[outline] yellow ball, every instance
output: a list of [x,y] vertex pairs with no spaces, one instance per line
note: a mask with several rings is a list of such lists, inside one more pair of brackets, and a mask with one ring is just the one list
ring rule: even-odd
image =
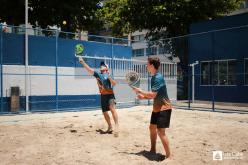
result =
[[63,25],[66,25],[67,22],[65,21],[63,21]]

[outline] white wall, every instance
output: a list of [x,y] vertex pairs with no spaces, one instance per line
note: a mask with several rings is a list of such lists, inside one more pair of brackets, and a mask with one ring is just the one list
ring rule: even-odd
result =
[[[85,69],[81,68],[67,67],[58,67],[58,95],[94,95],[99,94],[99,90],[95,79],[93,76],[89,76]],[[29,82],[29,96],[41,96],[56,95],[56,86],[55,67],[41,66],[29,66],[29,71],[30,75]],[[13,86],[19,86],[21,91],[21,96],[25,96],[25,66],[17,65],[3,65],[3,97],[10,97],[10,88]],[[116,77],[116,80],[120,83],[114,88],[117,102],[125,102],[134,101],[136,95],[126,83],[124,76],[126,72],[117,71],[119,74],[122,73],[124,77]],[[176,100],[177,92],[177,85],[176,77],[172,79],[166,79],[167,90],[170,100]],[[141,88],[147,90],[147,80],[145,77],[141,84]]]
[[[95,78],[91,76],[87,76],[84,70],[81,74],[85,76],[75,76],[76,71],[75,70],[80,68],[60,67],[58,69],[58,87],[59,95],[85,95],[98,94],[98,89]],[[30,75],[29,82],[29,95],[34,96],[39,96],[56,95],[56,86],[55,67],[39,66],[29,66]],[[13,86],[19,86],[21,91],[21,96],[25,96],[25,66],[17,65],[3,65],[3,97],[10,96],[10,88]]]

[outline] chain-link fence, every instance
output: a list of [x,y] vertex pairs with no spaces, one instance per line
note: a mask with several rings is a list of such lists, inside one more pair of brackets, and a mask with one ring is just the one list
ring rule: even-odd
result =
[[[25,29],[21,27],[10,27],[6,26],[1,28],[1,112],[34,111],[49,111],[72,110],[83,110],[100,108],[100,98],[97,84],[95,78],[89,75],[79,62],[74,53],[75,45],[79,43],[83,44],[85,48],[84,54],[84,58],[88,65],[94,69],[99,71],[100,63],[103,61],[109,65],[110,73],[118,83],[114,89],[117,102],[117,106],[148,105],[149,101],[138,101],[135,94],[125,81],[125,74],[132,70],[138,72],[141,78],[141,89],[150,90],[150,77],[146,69],[147,59],[136,59],[132,58],[132,44],[126,39],[99,36],[74,33],[68,33],[55,30],[31,29],[27,29],[28,34],[28,48],[25,47]],[[161,62],[161,72],[165,75],[171,75],[167,81],[171,87],[170,93],[176,101],[176,64],[168,62]]]
[[[176,37],[171,39],[175,46],[173,46],[176,50],[175,55],[180,57],[181,62],[178,65],[178,99],[177,106],[190,109],[230,112],[238,112],[242,113],[248,111],[248,87],[247,89],[248,53],[247,43],[248,39],[248,25],[232,27],[230,28],[199,32],[193,26],[191,31],[195,34],[180,37]],[[186,58],[188,58],[188,63],[186,59]]]
[[[145,34],[133,35],[132,40],[118,38],[90,35],[83,33],[69,33],[56,30],[32,29],[34,28],[27,29],[28,34],[28,51],[26,51],[25,44],[25,28],[19,27],[15,27],[1,26],[1,50],[1,112],[20,111],[41,111],[75,110],[92,109],[100,108],[100,99],[97,85],[95,79],[86,72],[78,62],[74,55],[74,48],[76,44],[82,43],[85,47],[86,62],[97,71],[102,60],[109,64],[112,76],[119,82],[115,89],[118,106],[126,106],[144,104],[152,104],[152,101],[140,101],[135,98],[135,94],[127,85],[125,81],[125,75],[128,71],[133,70],[137,71],[141,76],[141,88],[150,90],[150,76],[147,72],[146,68],[147,56],[158,55],[162,62],[160,70],[165,77],[168,93],[175,107],[180,108],[187,109],[210,110],[214,111],[221,110],[225,112],[243,112],[247,111],[248,95],[248,49],[247,45],[248,33],[248,25],[226,28],[224,29],[215,29],[208,31],[190,30],[193,34],[149,42],[145,40]],[[28,52],[28,61],[26,62],[26,56],[25,52]],[[17,108],[12,108],[18,105]]]
[[[187,35],[147,42],[133,41],[133,56],[140,59],[145,56],[152,55],[158,55],[165,61],[177,63],[177,101],[174,106],[179,108],[216,111],[233,112],[239,112],[243,113],[248,111],[248,61],[248,49],[247,45],[248,41],[248,25],[243,25],[230,27],[230,24],[225,26],[222,24],[221,26],[216,23],[214,27],[212,26],[214,23],[207,22],[205,23],[196,24],[191,26],[191,34]],[[144,38],[140,34],[133,38],[135,39]],[[166,74],[165,78],[169,78],[169,74]]]

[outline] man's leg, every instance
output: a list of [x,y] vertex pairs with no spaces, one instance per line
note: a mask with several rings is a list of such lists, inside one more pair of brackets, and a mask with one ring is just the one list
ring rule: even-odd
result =
[[107,111],[105,112],[103,112],[104,117],[108,125],[108,131],[107,129],[108,133],[110,131],[112,131],[112,125],[110,119],[110,117]]
[[165,128],[158,128],[158,134],[164,147],[164,149],[166,153],[166,157],[167,159],[171,159],[172,157],[171,158],[171,153],[169,145],[169,140],[166,135],[165,132]]
[[113,104],[111,104],[110,107],[109,107],[113,117],[115,124],[115,128],[114,132],[115,130],[115,135],[118,136],[119,129],[118,116],[117,112],[115,108],[115,105]]
[[157,125],[154,124],[150,124],[149,128],[150,132],[151,147],[150,152],[152,152],[156,153],[156,146],[157,132]]

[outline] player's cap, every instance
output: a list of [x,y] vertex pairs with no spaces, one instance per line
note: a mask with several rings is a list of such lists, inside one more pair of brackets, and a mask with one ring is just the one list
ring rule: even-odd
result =
[[108,65],[104,63],[106,62],[102,61],[100,64],[100,69],[101,71],[108,70]]

